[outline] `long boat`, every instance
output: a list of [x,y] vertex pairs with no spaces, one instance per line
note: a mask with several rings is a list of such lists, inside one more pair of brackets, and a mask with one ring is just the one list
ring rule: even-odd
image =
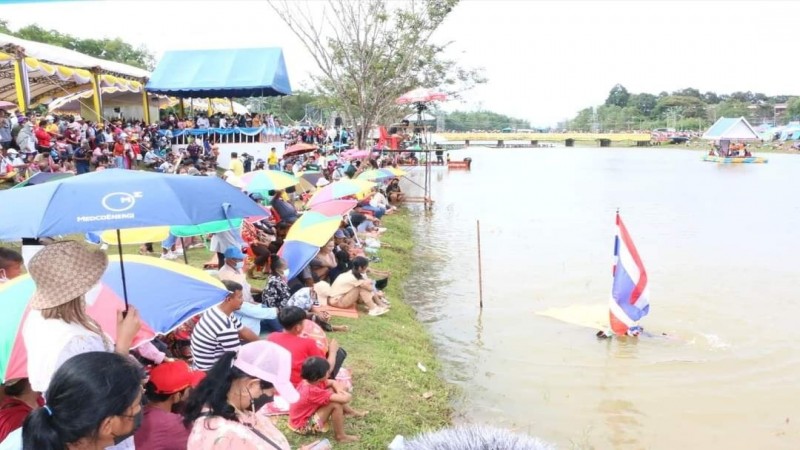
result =
[[706,155],[703,157],[703,161],[720,163],[724,164],[735,163],[767,163],[769,158],[752,156],[746,157],[727,157]]
[[461,161],[451,161],[453,160],[447,162],[447,166],[449,170],[471,170],[471,162],[472,162],[471,158],[466,158]]

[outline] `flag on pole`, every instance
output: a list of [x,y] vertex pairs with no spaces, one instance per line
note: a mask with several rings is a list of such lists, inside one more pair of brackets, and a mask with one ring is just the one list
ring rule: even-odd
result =
[[615,239],[614,251],[615,261],[613,272],[613,283],[610,304],[610,324],[613,332],[618,335],[638,335],[643,329],[638,325],[638,321],[649,313],[649,298],[647,286],[648,280],[647,274],[639,254],[618,212],[616,216],[617,233]]

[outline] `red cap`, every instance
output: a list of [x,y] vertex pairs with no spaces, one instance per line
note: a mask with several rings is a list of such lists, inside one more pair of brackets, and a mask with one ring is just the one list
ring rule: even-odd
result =
[[161,394],[171,394],[182,391],[189,387],[196,387],[205,376],[205,373],[201,371],[193,371],[185,361],[179,360],[174,361],[165,362],[153,368],[150,372],[150,376],[149,380],[155,387],[156,393]]

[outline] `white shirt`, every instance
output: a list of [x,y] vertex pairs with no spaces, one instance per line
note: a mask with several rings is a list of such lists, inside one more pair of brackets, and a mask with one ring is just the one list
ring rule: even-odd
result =
[[33,390],[39,392],[46,392],[53,375],[60,366],[67,360],[76,355],[93,351],[111,351],[106,346],[102,337],[78,324],[72,324],[56,319],[45,319],[39,310],[30,310],[23,326],[22,334],[26,345],[28,360],[27,365],[29,381]]
[[209,121],[206,117],[201,117],[197,119],[197,124],[198,128],[205,129],[209,128]]
[[224,253],[226,249],[232,246],[240,246],[241,244],[237,236],[241,235],[241,229],[237,229],[234,231],[230,230],[213,234],[210,244],[210,250],[217,253]]

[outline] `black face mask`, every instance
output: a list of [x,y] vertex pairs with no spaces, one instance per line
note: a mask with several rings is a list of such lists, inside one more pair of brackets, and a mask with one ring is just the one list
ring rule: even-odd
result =
[[143,413],[144,409],[142,408],[136,415],[132,416],[134,422],[134,426],[130,432],[123,435],[118,436],[114,436],[113,442],[115,446],[123,442],[135,434],[136,431],[140,428],[143,418]]
[[262,395],[256,398],[251,400],[251,404],[253,408],[253,411],[258,411],[264,406],[269,403],[273,402],[274,397],[266,394],[262,394]]

